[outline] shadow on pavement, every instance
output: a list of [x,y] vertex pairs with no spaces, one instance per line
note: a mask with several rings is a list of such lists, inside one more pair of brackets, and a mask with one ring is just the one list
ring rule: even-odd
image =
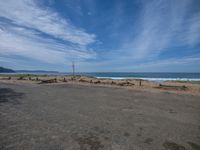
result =
[[0,105],[4,103],[21,104],[20,103],[18,99],[23,98],[21,97],[25,94],[23,93],[16,92],[12,89],[8,88],[0,88]]

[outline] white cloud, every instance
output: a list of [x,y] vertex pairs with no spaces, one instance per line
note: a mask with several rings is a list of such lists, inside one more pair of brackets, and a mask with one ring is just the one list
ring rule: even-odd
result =
[[6,0],[6,2],[4,1],[0,1],[0,16],[6,18],[19,25],[25,26],[31,28],[33,28],[45,33],[64,40],[74,43],[85,45],[92,43],[95,41],[95,35],[86,33],[83,29],[78,28],[74,26],[68,21],[59,16],[60,15],[56,13],[49,9],[45,8],[40,8],[35,2],[37,1],[29,0]]
[[9,28],[9,31],[0,29],[0,49],[0,54],[5,55],[17,55],[34,59],[48,63],[55,64],[60,63],[64,63],[71,60],[72,59],[85,59],[90,58],[95,56],[95,53],[92,51],[85,50],[84,47],[73,47],[64,45],[53,40],[45,39],[43,39],[36,34],[36,33],[29,30],[28,31],[22,28],[18,28],[16,27],[12,28]]
[[149,62],[140,64],[137,66],[138,68],[141,67],[156,67],[160,66],[161,67],[177,65],[181,65],[193,63],[200,63],[200,56],[186,56],[188,57],[176,58],[172,58],[160,60],[154,61]]
[[[154,60],[143,62],[131,62],[130,60],[126,62],[127,61],[122,61],[118,62],[117,60],[109,61],[105,61],[98,63],[88,64],[90,63],[86,64],[88,67],[89,68],[95,69],[96,68],[102,69],[101,71],[110,71],[111,66],[112,67],[112,71],[121,72],[125,71],[126,72],[154,72],[165,71],[173,72],[184,71],[186,72],[191,70],[194,72],[198,72],[200,71],[199,67],[200,61],[200,55],[191,55],[193,56],[188,56],[177,58],[168,58],[160,60]],[[191,66],[186,68],[185,67],[185,66]],[[112,64],[118,64],[114,66]],[[107,64],[106,66],[104,65]],[[174,69],[175,67],[175,71]]]
[[199,43],[200,37],[200,23],[199,19],[200,15],[198,12],[191,20],[188,16],[192,8],[191,6],[192,0],[182,0],[181,2],[178,0],[167,0],[169,1],[161,0],[154,0],[152,1],[146,1],[142,4],[143,8],[140,15],[140,19],[137,21],[139,26],[135,27],[140,31],[132,37],[128,36],[129,40],[123,43],[122,50],[128,53],[128,56],[132,56],[133,59],[143,59],[148,58],[152,56],[156,56],[167,49],[179,46],[193,46]]
[[[62,18],[55,12],[49,9],[40,7],[34,2],[38,1],[26,0],[21,0],[17,1],[13,0],[9,0],[5,1],[0,1],[0,19],[0,55],[20,56],[37,60],[43,62],[53,64],[65,63],[74,59],[87,59],[92,58],[96,55],[94,51],[90,49],[88,49],[88,45],[95,42],[95,35],[89,34],[82,29],[78,28],[73,25],[67,20]],[[64,45],[60,40],[69,43]],[[49,35],[44,37],[41,33]],[[2,18],[10,20],[8,21],[2,19]]]
[[185,36],[186,38],[184,42],[186,42],[190,45],[193,46],[199,43],[200,41],[200,12],[196,14],[190,19],[189,27],[187,36],[186,34]]
[[[161,66],[170,63],[181,64],[182,60],[172,59],[164,61],[149,61],[153,59],[158,60],[157,56],[164,51],[179,46],[189,47],[188,49],[200,43],[200,12],[192,12],[192,0],[167,0],[140,1],[142,5],[141,8],[141,14],[135,14],[139,19],[135,21],[133,28],[126,36],[127,40],[124,35],[118,37],[123,45],[116,50],[101,51],[97,51],[101,57],[95,61],[91,63],[91,61],[84,61],[87,59],[96,58],[96,54],[92,49],[88,48],[93,42],[98,42],[95,35],[88,33],[83,29],[75,26],[68,20],[49,8],[39,5],[38,0],[5,0],[7,1],[0,0],[0,58],[6,55],[8,56],[15,55],[37,60],[38,61],[53,64],[64,64],[71,61],[73,59],[80,59],[80,67],[83,69],[91,68],[90,71],[95,70],[103,70],[104,72],[105,67],[107,71],[113,70],[122,71],[131,70],[131,65],[138,65],[138,62],[150,62],[148,63],[141,63],[140,67],[154,65]],[[120,26],[124,21],[125,10],[120,3],[117,7],[117,13],[110,29],[114,31],[121,29]],[[87,10],[93,14],[97,11],[95,1],[87,1],[85,6],[88,6]],[[196,59],[183,58],[185,62],[199,61],[198,57]],[[112,32],[108,33],[118,36],[121,33]],[[113,15],[108,14],[108,17],[113,17]],[[100,20],[99,22],[106,21],[104,20]],[[7,61],[9,59],[1,59]],[[48,35],[44,37],[43,34]]]

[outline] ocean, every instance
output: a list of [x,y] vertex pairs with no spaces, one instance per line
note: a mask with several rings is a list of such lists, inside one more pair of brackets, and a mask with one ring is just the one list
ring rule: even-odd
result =
[[82,75],[94,76],[98,78],[104,78],[121,79],[141,79],[155,81],[162,81],[173,80],[190,81],[200,81],[200,73],[150,73],[128,72],[100,72],[96,73],[76,73]]
[[[82,75],[91,76],[99,78],[103,78],[120,79],[141,79],[153,81],[164,81],[173,80],[190,81],[200,81],[200,73],[151,73],[133,72],[76,72],[76,75]],[[13,74],[38,74],[57,75],[72,75],[72,73],[68,73],[52,72],[18,72]],[[10,73],[12,74],[14,73]]]

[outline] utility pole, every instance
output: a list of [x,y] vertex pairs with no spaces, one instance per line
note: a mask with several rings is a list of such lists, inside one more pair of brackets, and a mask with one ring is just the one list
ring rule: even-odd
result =
[[73,75],[73,79],[75,76],[75,64],[73,60],[72,65]]

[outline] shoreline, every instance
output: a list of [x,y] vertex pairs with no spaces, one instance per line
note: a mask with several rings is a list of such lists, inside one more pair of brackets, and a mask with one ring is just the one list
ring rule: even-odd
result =
[[62,76],[44,75],[24,74],[15,74],[9,75],[4,74],[4,76],[0,75],[0,82],[7,83],[18,83],[45,84],[78,84],[90,86],[96,86],[113,87],[117,87],[124,88],[132,90],[140,90],[160,92],[166,92],[180,94],[200,95],[200,82],[196,81],[184,81],[180,80],[180,81],[176,80],[172,81],[164,81],[160,82],[144,80],[140,79],[120,79],[102,78],[98,78],[90,76],[91,77],[85,76]]
[[108,79],[119,80],[126,79],[141,80],[139,79],[143,80],[152,81],[158,82],[171,81],[176,81],[191,82],[200,82],[200,77],[199,79],[191,78],[152,78],[148,77],[150,78],[135,77],[97,77],[95,78],[102,79]]
[[[144,80],[158,82],[172,81],[183,82],[200,82],[200,78],[187,78],[175,77],[177,78],[169,77],[129,77],[123,76],[125,77],[108,76],[98,76],[87,74],[89,75],[85,74],[78,74],[75,76],[82,76],[96,78],[100,79],[104,79],[121,80]],[[31,74],[27,73],[0,73],[0,77],[4,76],[8,77],[6,76],[56,76],[60,77],[65,76],[72,76],[72,74],[63,74],[65,73],[57,74],[51,74],[35,73],[29,73]]]

